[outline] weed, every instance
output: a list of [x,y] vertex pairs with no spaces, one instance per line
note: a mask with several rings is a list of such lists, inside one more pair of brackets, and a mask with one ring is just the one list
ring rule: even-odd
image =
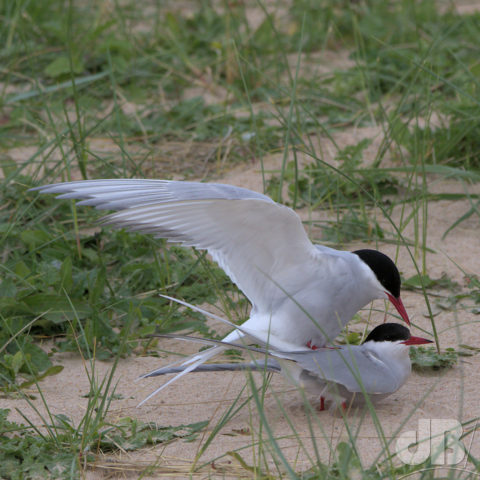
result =
[[424,347],[420,346],[417,348],[410,348],[410,358],[414,369],[421,370],[431,369],[436,370],[444,368],[451,368],[458,362],[458,352],[451,348],[447,348],[444,352],[438,353],[434,347]]
[[[36,434],[27,425],[7,421],[9,410],[0,408],[0,476],[14,480],[22,478],[71,478],[79,474],[84,463],[94,463],[96,457],[102,453],[132,451],[147,446],[166,444],[176,439],[181,439],[186,442],[192,441],[207,424],[206,421],[187,425],[169,426],[160,426],[154,423],[145,423],[128,417],[121,419],[114,423],[102,422],[95,435],[90,437],[88,443],[83,445],[83,451],[78,451],[75,445],[71,445],[71,435],[78,431],[69,418],[63,415],[58,415],[54,417],[56,424],[49,427],[56,430],[55,439]],[[70,448],[63,448],[66,443]]]

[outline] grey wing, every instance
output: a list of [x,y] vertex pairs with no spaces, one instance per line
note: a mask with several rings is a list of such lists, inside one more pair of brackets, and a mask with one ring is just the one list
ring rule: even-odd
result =
[[312,271],[314,260],[324,256],[309,240],[298,215],[291,209],[274,202],[267,196],[246,189],[228,185],[158,180],[119,179],[115,180],[97,180],[62,183],[35,188],[43,193],[59,194],[58,198],[82,200],[78,204],[94,206],[99,209],[120,210],[104,218],[105,223],[150,234],[187,245],[207,250],[249,299],[256,309],[270,313],[280,306],[285,298],[284,291],[295,292],[309,287],[303,279]]
[[401,386],[401,382],[396,373],[383,361],[360,346],[344,346],[337,349],[333,348],[327,348],[309,352],[281,353],[282,358],[293,360],[310,373],[328,381],[342,385],[350,392],[362,392],[362,387],[369,394],[382,394],[393,393]]

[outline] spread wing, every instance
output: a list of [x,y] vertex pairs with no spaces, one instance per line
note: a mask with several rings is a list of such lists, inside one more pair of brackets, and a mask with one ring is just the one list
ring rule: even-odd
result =
[[309,287],[302,283],[301,271],[311,271],[313,261],[323,255],[309,240],[299,217],[292,209],[276,203],[266,196],[246,189],[228,185],[193,182],[135,179],[119,179],[70,182],[39,187],[35,189],[43,193],[59,194],[58,198],[69,199],[80,199],[79,205],[90,205],[99,209],[118,210],[104,218],[104,223],[146,233],[201,249],[206,249],[244,293],[258,311],[272,312],[286,299],[283,289],[294,292]]

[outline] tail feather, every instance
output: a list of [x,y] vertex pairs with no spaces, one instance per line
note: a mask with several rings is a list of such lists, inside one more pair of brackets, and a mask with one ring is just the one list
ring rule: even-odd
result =
[[[203,363],[211,358],[221,353],[225,348],[224,346],[220,345],[215,345],[210,348],[199,353],[196,353],[187,358],[188,359],[180,364],[181,360],[178,360],[146,373],[141,375],[137,380],[138,380],[155,376],[159,370],[170,368],[177,368],[183,371],[184,369],[189,367],[191,364],[196,363],[200,361],[199,365]],[[183,337],[173,336],[166,336],[169,338],[183,339]],[[200,343],[205,343],[203,342],[197,342]]]
[[[205,362],[222,352],[226,347],[222,345],[215,344],[214,346],[202,352],[194,354],[186,359],[178,360],[168,365],[149,372],[139,377],[141,379],[159,375],[158,372],[163,369],[172,368],[181,362],[178,368],[179,372],[174,377],[154,391],[138,404],[138,408],[169,385],[176,381],[189,372],[193,371]],[[177,299],[164,295],[159,295],[169,300],[174,301],[218,320],[236,329],[236,325],[216,315]],[[240,330],[235,330],[228,335],[228,338],[240,339],[249,334]],[[197,339],[198,342],[212,345],[212,342],[202,342],[201,339]]]
[[[274,359],[269,359],[266,363],[262,361],[254,361],[247,363],[223,363],[203,364],[196,367],[191,373],[211,372],[228,371],[262,371],[281,372],[281,367]],[[164,367],[156,370],[154,374],[148,375],[151,377],[172,374],[181,372],[185,369],[181,366],[175,367]]]
[[[175,376],[155,390],[137,405],[138,408],[165,388],[188,373],[194,371],[204,363],[213,357],[219,354],[227,348],[232,347],[245,348],[249,350],[257,350],[252,347],[248,347],[240,345],[231,344],[226,342],[217,341],[209,339],[201,339],[197,337],[192,337],[176,335],[157,335],[160,337],[174,338],[184,340],[210,345],[214,345],[212,347],[202,352],[194,354],[186,360],[183,361],[177,368],[178,372]],[[168,365],[152,371],[139,377],[141,379],[162,375],[159,372],[165,369],[172,368],[179,363],[177,361]]]
[[255,330],[245,327],[245,324],[240,326],[234,324],[228,320],[227,320],[190,303],[166,295],[160,294],[160,296],[169,300],[185,306],[232,327],[234,330],[223,339],[224,342],[233,343],[238,343],[238,341],[247,338],[251,339],[249,343],[255,343],[263,346],[269,350],[274,350],[278,352],[311,351],[308,347],[300,347],[280,339],[269,330]]
[[[183,370],[168,381],[162,385],[149,395],[137,405],[137,408],[141,406],[165,388],[183,376],[192,371],[214,356],[223,351],[225,347],[220,346],[216,346],[209,349],[197,355],[198,359],[195,361],[192,360],[188,365],[184,366]],[[141,377],[142,378],[150,377],[151,376],[155,376],[155,374],[159,369],[154,371]]]
[[[269,344],[269,336],[265,339],[252,330],[236,325],[229,321],[195,306],[181,300],[164,295],[159,295],[165,298],[183,305],[217,320],[236,329],[224,338],[224,343],[207,339],[201,340],[202,339],[190,340],[214,346],[202,352],[193,355],[183,360],[178,369],[178,373],[172,378],[157,389],[140,402],[137,407],[142,405],[165,388],[186,374],[195,370],[208,360],[217,355],[227,348],[231,347],[236,348],[245,348],[248,350],[269,354],[266,349],[257,349],[240,345],[247,337],[259,344],[268,348]],[[145,378],[162,375],[161,371],[165,369],[172,368],[178,364],[181,360],[144,374],[139,378]],[[173,336],[181,339],[181,336]]]
[[[193,354],[186,358],[180,358],[160,368],[171,368],[177,366],[180,368],[184,368],[189,365],[205,357],[205,361],[220,353],[225,348],[219,344],[219,346],[215,345],[210,348],[202,352]],[[136,382],[144,378],[152,377],[158,369],[155,369],[140,376],[135,380]],[[177,336],[163,335],[157,335],[163,337],[181,339],[181,338]],[[203,342],[198,338],[197,343],[212,345],[212,343]],[[211,352],[211,350],[215,350],[215,353]],[[210,356],[206,357],[207,353]]]

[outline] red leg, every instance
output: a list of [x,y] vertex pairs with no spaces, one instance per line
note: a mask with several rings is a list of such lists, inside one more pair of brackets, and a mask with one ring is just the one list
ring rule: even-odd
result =
[[325,409],[325,398],[322,396],[320,396],[320,403],[318,409],[320,411],[324,411]]
[[343,410],[345,413],[347,409],[347,405],[346,401],[343,401],[341,405],[342,410]]
[[307,347],[313,350],[317,350],[318,348],[317,346],[313,345],[312,344],[311,340],[309,340],[306,344]]

